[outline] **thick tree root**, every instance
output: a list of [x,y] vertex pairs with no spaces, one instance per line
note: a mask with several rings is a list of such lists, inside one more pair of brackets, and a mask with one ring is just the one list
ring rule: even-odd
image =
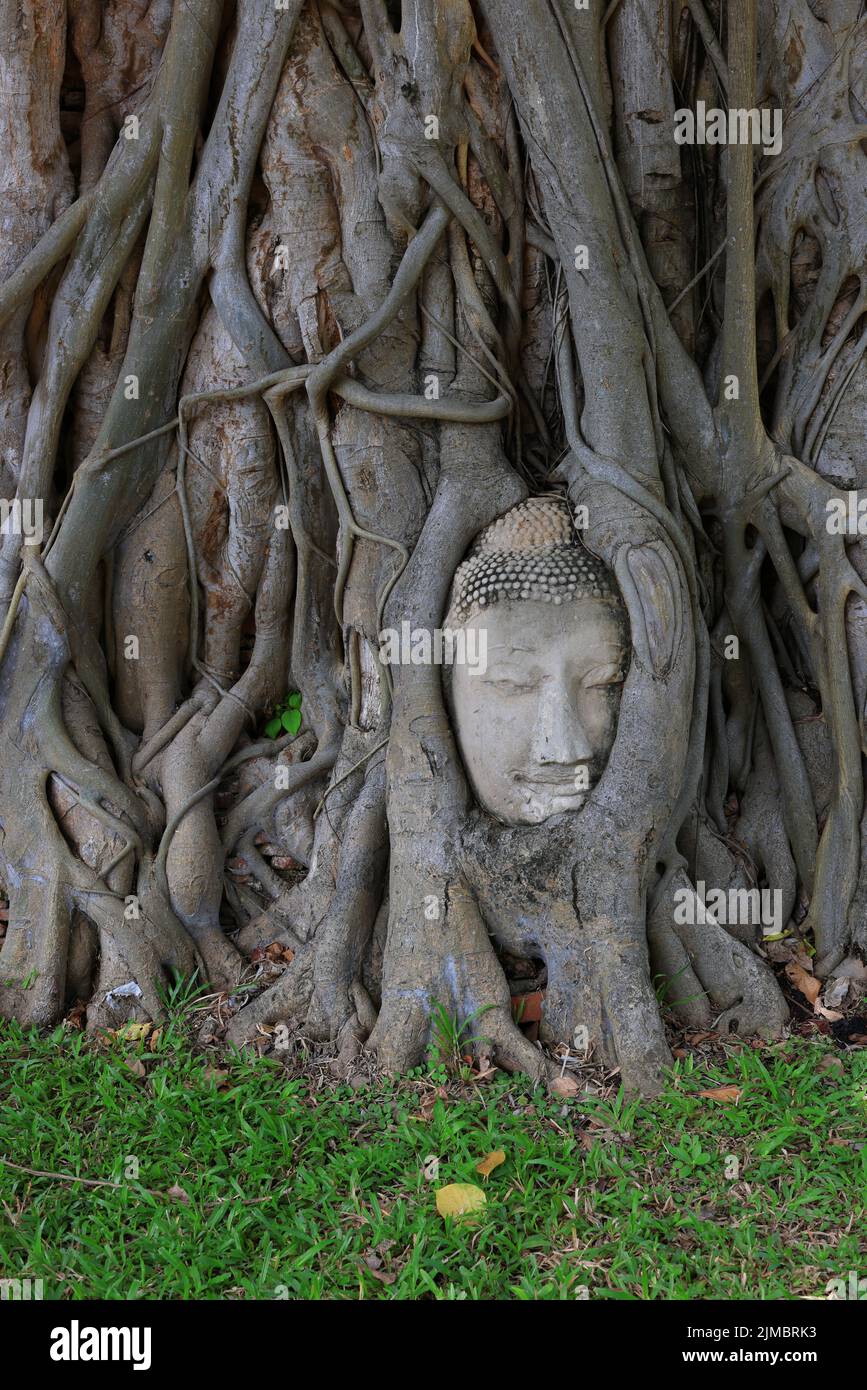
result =
[[708,914],[702,922],[697,911],[694,925],[676,921],[675,892],[695,897],[695,892],[683,869],[671,875],[667,887],[657,897],[651,919],[650,940],[654,968],[666,981],[666,1001],[688,1027],[712,1027],[722,1032],[736,1031],[749,1036],[780,1037],[789,1016],[788,1008],[771,970],[746,944],[734,938]]

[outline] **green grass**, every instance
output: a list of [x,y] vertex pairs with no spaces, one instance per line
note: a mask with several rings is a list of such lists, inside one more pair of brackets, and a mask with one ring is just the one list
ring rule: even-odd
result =
[[[650,1103],[624,1103],[615,1095],[556,1102],[503,1075],[474,1089],[453,1082],[435,1099],[443,1071],[360,1091],[290,1077],[275,1059],[229,1058],[219,1083],[205,1073],[210,1064],[190,1047],[180,1021],[166,1028],[152,1050],[119,1040],[101,1046],[67,1029],[43,1038],[0,1024],[0,1155],[22,1166],[117,1182],[120,1187],[94,1187],[28,1175],[0,1164],[0,1277],[42,1278],[46,1298],[538,1299],[609,1298],[822,1298],[829,1278],[867,1272],[867,1051],[833,1052],[823,1044],[790,1043],[680,1060],[664,1096]],[[487,1207],[472,1222],[444,1222],[435,1209],[435,1188],[454,1181],[476,1182],[487,1191]],[[698,1091],[729,1082],[743,1088],[738,1106],[700,1098]],[[492,1149],[504,1149],[507,1160],[485,1182],[474,1167]],[[422,1169],[430,1155],[439,1158],[439,1179],[431,1182]],[[727,1154],[739,1159],[739,1177],[727,1177]],[[129,1155],[138,1161],[139,1180],[125,1177]],[[175,1184],[186,1190],[189,1204],[166,1195]],[[127,1057],[141,1060],[147,1077],[136,1077]]]

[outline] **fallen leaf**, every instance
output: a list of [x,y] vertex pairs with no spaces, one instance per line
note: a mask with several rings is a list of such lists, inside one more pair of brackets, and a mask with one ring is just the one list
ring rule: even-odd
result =
[[522,1025],[541,1021],[542,1007],[544,1000],[544,991],[535,991],[530,993],[512,996],[511,1000],[513,1015],[518,1023]]
[[841,1074],[845,1072],[845,1067],[843,1061],[838,1057],[831,1055],[825,1055],[819,1062],[816,1069],[820,1072],[836,1072]]
[[228,1085],[229,1079],[229,1072],[210,1066],[203,1071],[203,1080],[214,1084],[219,1089],[223,1089]]
[[294,951],[287,947],[282,942],[274,941],[269,944],[264,951],[265,957],[273,961],[279,962],[284,960],[288,950],[288,956],[290,960],[294,957]]
[[815,1005],[822,988],[822,982],[809,973],[799,964],[795,961],[790,961],[785,970],[787,977],[811,1004]]
[[505,1152],[501,1150],[497,1150],[488,1153],[484,1159],[476,1165],[476,1171],[480,1173],[483,1177],[488,1177],[496,1168],[504,1163],[506,1158]]
[[472,1184],[464,1183],[455,1183],[436,1190],[436,1204],[438,1213],[443,1217],[459,1218],[476,1212],[486,1205],[486,1198],[482,1189]]
[[437,1101],[438,1100],[448,1101],[448,1092],[444,1086],[438,1086],[425,1094],[420,1102],[421,1118],[426,1122],[430,1120]]
[[548,1090],[550,1094],[563,1098],[571,1098],[577,1096],[580,1092],[581,1088],[577,1081],[571,1076],[565,1074],[555,1078],[548,1083]]
[[186,1205],[190,1204],[190,1197],[183,1188],[176,1184],[168,1190],[166,1195],[174,1200]]
[[814,1011],[821,1017],[831,1022],[839,1022],[845,1015],[838,1010],[830,1009],[825,1008],[822,1003],[817,1000],[814,1004]]
[[141,1040],[149,1034],[152,1026],[150,1023],[130,1022],[119,1029],[115,1031],[115,1036],[120,1040],[132,1042]]
[[70,1011],[65,1021],[70,1027],[83,1028],[86,1017],[87,1006],[84,1001],[78,1000]]
[[703,1090],[698,1093],[700,1097],[711,1099],[724,1103],[737,1103],[741,1097],[742,1091],[739,1087],[733,1084],[729,1084],[719,1088]]
[[825,1009],[839,1009],[845,1001],[849,990],[849,979],[845,977],[836,977],[826,985],[822,999],[822,1003]]
[[370,1259],[367,1260],[367,1269],[368,1275],[374,1276],[374,1279],[378,1279],[380,1284],[393,1284],[397,1278],[397,1275],[391,1275],[384,1269],[372,1269]]
[[142,1061],[136,1057],[130,1056],[124,1058],[124,1064],[129,1071],[138,1079],[142,1079],[146,1077],[146,1069]]

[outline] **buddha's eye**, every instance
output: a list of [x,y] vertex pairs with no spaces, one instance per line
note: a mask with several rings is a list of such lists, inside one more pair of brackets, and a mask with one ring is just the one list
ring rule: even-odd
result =
[[508,694],[520,694],[529,692],[536,689],[535,683],[531,681],[527,682],[521,682],[502,677],[485,682],[495,689]]
[[582,689],[595,689],[622,685],[625,679],[625,674],[620,663],[613,663],[595,668],[584,675],[581,681]]

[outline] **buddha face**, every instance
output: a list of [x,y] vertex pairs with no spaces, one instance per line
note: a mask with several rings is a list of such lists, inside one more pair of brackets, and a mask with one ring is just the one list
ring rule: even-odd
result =
[[559,813],[580,810],[604,768],[615,738],[621,691],[629,660],[628,636],[621,608],[611,602],[587,597],[561,605],[536,599],[501,600],[469,619],[466,627],[487,629],[487,666],[484,672],[462,664],[454,667],[451,689],[452,712],[460,751],[476,797],[486,810],[506,824],[538,824]]

